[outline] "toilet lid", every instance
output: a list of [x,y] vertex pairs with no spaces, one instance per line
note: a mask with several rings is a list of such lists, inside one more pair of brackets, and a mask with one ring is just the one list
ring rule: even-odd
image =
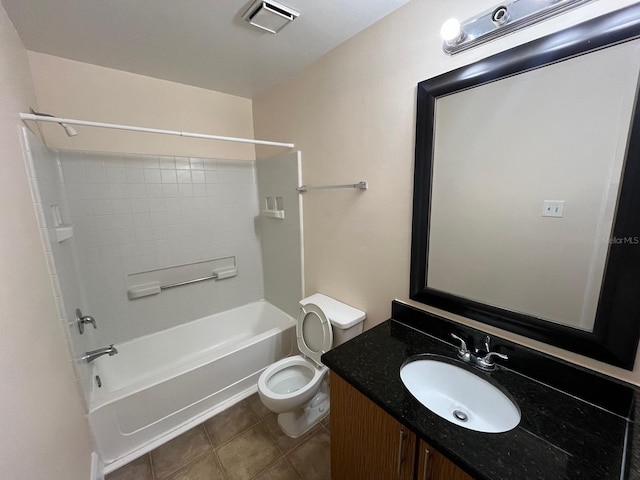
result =
[[301,307],[298,317],[296,330],[298,346],[302,354],[314,361],[318,365],[322,365],[320,356],[331,349],[333,342],[333,337],[332,328],[323,311],[315,304],[309,303]]

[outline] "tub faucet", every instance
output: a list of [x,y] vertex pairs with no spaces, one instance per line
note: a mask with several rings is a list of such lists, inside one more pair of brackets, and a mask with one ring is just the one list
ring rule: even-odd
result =
[[112,356],[118,353],[118,351],[112,343],[109,347],[105,347],[90,351],[86,352],[86,354],[81,358],[89,363],[101,356],[107,354],[110,356]]

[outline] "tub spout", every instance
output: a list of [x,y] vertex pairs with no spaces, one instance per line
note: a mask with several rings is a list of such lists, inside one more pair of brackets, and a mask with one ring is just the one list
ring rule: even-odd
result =
[[97,349],[92,351],[88,351],[82,358],[84,360],[88,363],[92,362],[92,361],[101,356],[107,354],[110,356],[112,356],[118,353],[118,351],[112,343],[109,347],[105,347]]

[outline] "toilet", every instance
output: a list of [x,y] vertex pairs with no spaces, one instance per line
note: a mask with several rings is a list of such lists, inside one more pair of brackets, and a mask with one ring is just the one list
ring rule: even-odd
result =
[[362,332],[363,322],[366,316],[364,312],[322,294],[317,293],[300,301],[300,307],[296,328],[297,343],[301,354],[285,358],[267,367],[260,376],[258,382],[258,390],[261,401],[268,409],[278,414],[278,424],[285,434],[295,439],[307,432],[329,413],[329,395],[328,368],[321,363],[322,354],[356,336]]

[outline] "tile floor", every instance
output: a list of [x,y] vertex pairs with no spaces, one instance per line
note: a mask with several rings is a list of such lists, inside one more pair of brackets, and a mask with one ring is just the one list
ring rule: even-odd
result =
[[285,435],[277,424],[276,415],[265,408],[255,394],[180,436],[106,476],[106,480],[330,480],[330,429],[328,417],[308,433],[296,440]]

